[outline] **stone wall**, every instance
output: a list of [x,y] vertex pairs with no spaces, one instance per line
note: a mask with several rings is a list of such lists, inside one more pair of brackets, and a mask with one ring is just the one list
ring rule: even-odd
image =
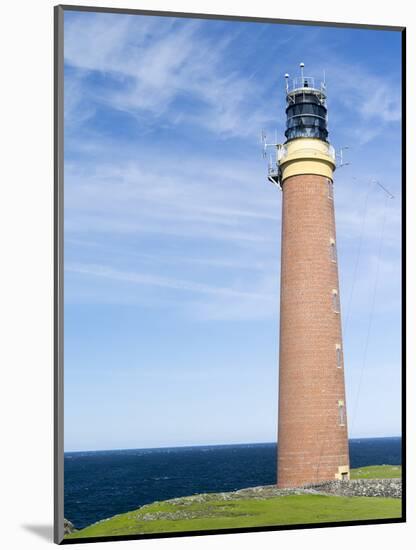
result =
[[401,479],[356,479],[358,480],[338,481],[330,481],[317,484],[309,484],[303,488],[308,490],[341,496],[357,496],[402,498],[402,483]]

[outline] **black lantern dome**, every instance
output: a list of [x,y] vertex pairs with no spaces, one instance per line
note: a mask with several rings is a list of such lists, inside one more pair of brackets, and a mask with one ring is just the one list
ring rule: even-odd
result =
[[314,78],[304,76],[303,71],[304,64],[300,63],[301,76],[292,80],[291,85],[289,82],[289,75],[285,74],[286,82],[286,99],[287,103],[286,112],[287,118],[285,135],[288,141],[299,138],[316,138],[325,141],[328,139],[326,96],[325,83],[320,83],[320,87],[316,87]]

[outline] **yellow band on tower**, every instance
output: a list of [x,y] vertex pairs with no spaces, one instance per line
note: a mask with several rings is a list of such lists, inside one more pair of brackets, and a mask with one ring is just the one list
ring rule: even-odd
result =
[[335,155],[333,147],[326,142],[315,138],[299,138],[290,141],[281,147],[279,155],[279,164],[281,169],[282,175],[281,179],[282,183],[289,177],[299,175],[309,174],[320,175],[332,180],[334,171],[336,166],[335,161]]

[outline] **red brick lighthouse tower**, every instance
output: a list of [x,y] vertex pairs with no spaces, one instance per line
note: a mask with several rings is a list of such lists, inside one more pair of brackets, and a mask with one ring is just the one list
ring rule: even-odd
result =
[[301,76],[290,81],[286,74],[286,110],[287,120],[285,145],[277,145],[277,171],[269,170],[269,178],[281,186],[283,199],[282,208],[280,337],[279,368],[278,463],[278,487],[292,487],[325,480],[349,479],[349,460],[338,271],[334,209],[333,174],[335,167],[335,153],[328,141],[326,95],[325,83],[316,85],[314,79],[304,76],[301,63]]

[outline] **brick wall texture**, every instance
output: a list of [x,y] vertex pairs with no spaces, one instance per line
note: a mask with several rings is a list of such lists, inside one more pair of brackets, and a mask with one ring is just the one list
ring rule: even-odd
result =
[[[334,480],[341,466],[349,466],[349,460],[340,308],[334,312],[333,290],[337,291],[339,297],[338,265],[331,255],[331,239],[335,239],[334,200],[330,197],[328,180],[322,176],[312,175],[300,175],[286,179],[283,185],[280,329],[279,376],[278,457],[278,487],[291,487],[328,480]],[[337,345],[341,345],[341,363],[337,362]],[[344,404],[344,423],[340,419],[340,406]]]

